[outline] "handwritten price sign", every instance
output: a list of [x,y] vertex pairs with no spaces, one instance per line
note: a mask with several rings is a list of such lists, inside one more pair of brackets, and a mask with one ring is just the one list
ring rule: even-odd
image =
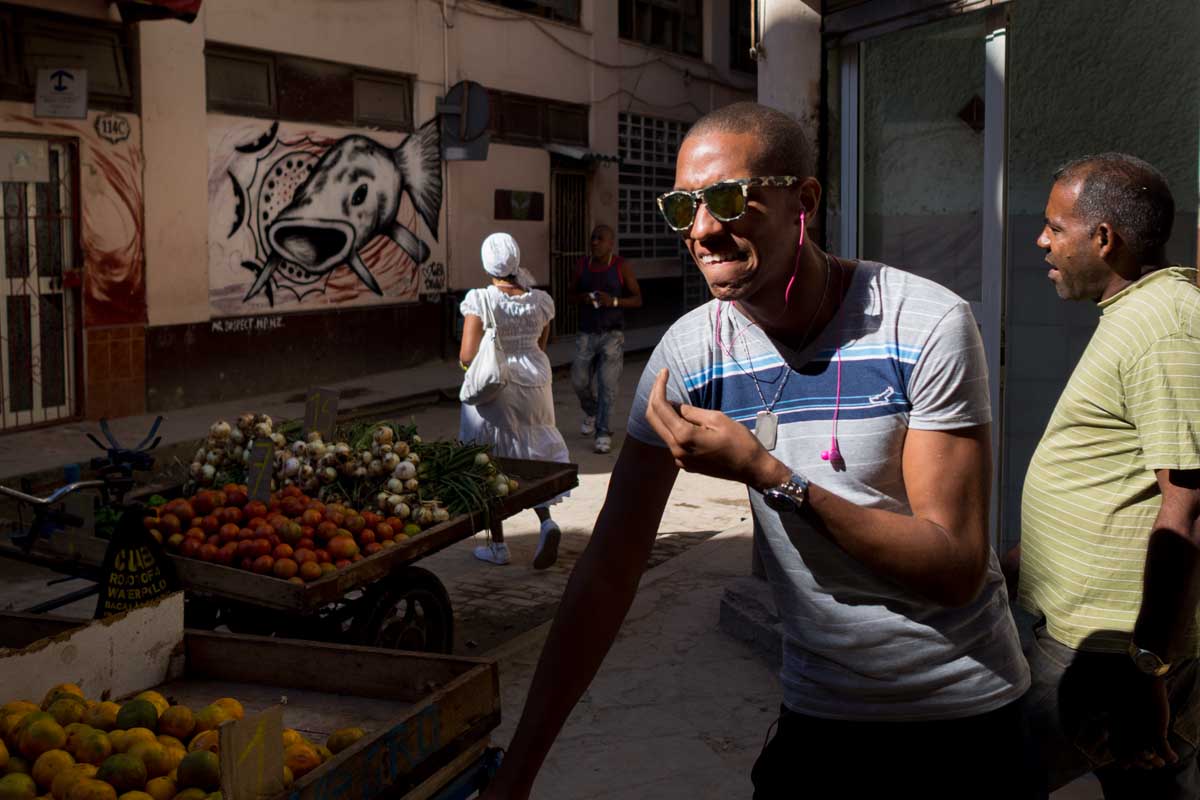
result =
[[274,463],[274,443],[268,439],[255,441],[252,446],[247,478],[248,482],[248,494],[251,500],[256,500],[266,503],[270,500],[271,485]]
[[325,442],[334,442],[334,427],[337,417],[339,393],[336,389],[321,387],[311,387],[307,392],[304,427],[305,433],[316,431],[320,433]]
[[224,724],[219,729],[219,755],[221,782],[224,797],[252,800],[261,800],[277,797],[284,789],[282,781],[283,768],[282,730],[283,706],[275,705],[256,715],[248,715],[245,719]]

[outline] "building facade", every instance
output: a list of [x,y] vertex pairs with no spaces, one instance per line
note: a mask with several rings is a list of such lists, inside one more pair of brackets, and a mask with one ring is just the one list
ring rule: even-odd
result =
[[[163,20],[128,23],[105,0],[24,0],[0,3],[0,164],[3,195],[4,298],[0,302],[0,432],[64,420],[159,411],[398,369],[454,352],[457,296],[484,282],[477,251],[486,234],[504,229],[518,238],[526,267],[560,299],[593,224],[605,222],[618,229],[618,248],[635,263],[649,302],[630,324],[672,319],[684,303],[684,270],[677,239],[656,218],[652,195],[672,184],[674,151],[689,123],[713,108],[755,95],[755,65],[748,59],[749,3],[741,0],[361,0],[205,0],[195,21]],[[86,80],[84,107],[72,118],[39,103],[39,75],[71,92],[73,81]],[[574,315],[564,307],[556,333],[571,333]],[[488,111],[479,122],[480,92]]]
[[1191,0],[1133,3],[1122,0],[912,0],[758,0],[759,98],[808,121],[819,147],[825,191],[824,239],[834,254],[883,261],[941,282],[971,302],[983,335],[991,376],[995,470],[993,529],[998,549],[1015,543],[1019,537],[1020,501],[1027,466],[1056,402],[1099,319],[1093,304],[1060,302],[1047,279],[1043,252],[1035,246],[1054,169],[1066,161],[1092,152],[1123,151],[1142,157],[1162,170],[1173,189],[1177,213],[1167,254],[1175,264],[1197,264],[1200,139],[1200,67],[1190,43],[1200,38],[1200,5]]

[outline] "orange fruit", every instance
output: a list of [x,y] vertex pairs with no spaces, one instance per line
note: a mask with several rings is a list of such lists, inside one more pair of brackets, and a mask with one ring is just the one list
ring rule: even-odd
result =
[[347,728],[336,731],[329,736],[327,740],[326,746],[332,754],[337,754],[366,735],[364,729],[357,727]]
[[139,742],[157,742],[156,734],[152,730],[145,728],[137,727],[124,731],[124,736],[120,739],[120,747],[114,738],[113,745],[114,751],[118,753],[123,753],[128,752],[130,748]]
[[116,719],[121,706],[115,702],[104,701],[86,710],[81,722],[99,730],[108,731],[116,727]]
[[70,741],[68,748],[77,761],[98,766],[114,752],[114,746],[109,735],[101,731],[93,729],[82,734],[75,743],[74,747],[70,747]]
[[84,701],[71,695],[62,695],[48,707],[47,711],[60,725],[65,726],[81,721],[87,709]]
[[137,742],[126,753],[140,759],[144,764],[148,778],[153,778],[165,775],[173,766],[170,755],[166,747],[156,741],[154,742]]
[[172,800],[177,792],[176,784],[169,777],[163,776],[149,781],[145,788],[145,792],[154,800]]
[[213,704],[200,709],[195,714],[195,733],[200,733],[218,728],[222,723],[232,718],[230,712],[224,707]]
[[157,728],[158,720],[158,709],[151,701],[144,699],[133,699],[121,706],[116,718],[116,727],[125,730],[136,728],[145,728],[152,731]]
[[195,727],[195,720],[190,708],[182,704],[170,707],[162,713],[158,721],[158,728],[159,732],[176,738],[180,740],[184,740],[191,735]]
[[54,800],[66,800],[70,788],[77,782],[85,778],[93,778],[98,770],[94,765],[77,763],[58,773],[52,781],[50,793]]
[[60,772],[67,769],[75,764],[75,760],[66,750],[50,750],[38,757],[34,763],[31,775],[36,783],[42,790],[49,789],[55,776]]
[[151,690],[147,690],[135,695],[135,699],[141,699],[149,701],[156,709],[160,716],[171,706],[166,698],[159,692]]
[[101,764],[97,773],[96,778],[109,784],[114,788],[122,792],[140,789],[145,786],[147,779],[147,772],[145,764],[138,758],[128,753],[112,755]]
[[84,778],[74,783],[68,791],[67,800],[116,800],[117,793],[114,787],[107,783],[96,778]]
[[51,750],[61,749],[65,746],[67,737],[64,729],[53,718],[46,714],[46,718],[37,720],[32,723],[21,732],[19,742],[19,749],[21,754],[32,761],[37,759],[42,754]]
[[286,727],[282,732],[282,744],[285,749],[294,744],[302,743],[305,741],[303,736],[297,731]]
[[219,749],[219,732],[215,730],[209,730],[196,735],[188,746],[187,751],[192,752],[202,750],[206,750],[210,752],[217,753]]
[[37,795],[37,786],[30,776],[18,773],[7,775],[0,779],[0,800],[34,800]]
[[197,788],[209,792],[216,791],[220,787],[219,772],[219,763],[217,755],[206,750],[200,750],[189,753],[182,761],[177,769],[177,784],[184,789]]
[[317,752],[310,744],[300,743],[286,747],[284,754],[284,765],[291,770],[296,778],[302,777],[306,774],[320,765],[321,761]]
[[31,763],[20,755],[10,755],[8,762],[4,768],[3,773],[4,775],[17,773],[22,774],[30,774],[32,769]]
[[236,699],[229,697],[225,697],[214,701],[212,705],[225,709],[232,718],[236,720],[240,720],[244,718],[244,709],[241,703]]
[[6,766],[10,758],[9,753],[5,744],[1,739],[0,741],[0,770],[3,770]]
[[41,710],[47,710],[52,703],[61,695],[72,695],[77,697],[81,700],[85,699],[83,692],[78,685],[70,683],[64,683],[55,686],[48,690],[41,705]]
[[38,705],[27,701],[11,701],[0,706],[0,716],[5,716],[18,713],[22,714],[41,710]]
[[155,800],[152,796],[146,792],[142,791],[131,791],[120,795],[118,800]]

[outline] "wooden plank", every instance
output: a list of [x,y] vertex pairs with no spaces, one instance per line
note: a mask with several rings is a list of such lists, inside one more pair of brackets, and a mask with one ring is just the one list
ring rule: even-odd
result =
[[78,684],[89,698],[120,697],[161,682],[169,675],[173,656],[183,639],[183,593],[175,593],[153,603],[33,643],[21,649],[0,652],[0,682],[9,697],[37,700],[53,685],[68,682]]
[[7,649],[18,649],[23,648],[40,639],[52,637],[91,623],[92,619],[72,619],[42,614],[31,614],[19,612],[0,612],[0,655]]
[[489,687],[482,686],[486,675],[482,670],[473,670],[452,683],[437,689],[381,735],[363,738],[293,786],[289,797],[299,800],[345,800],[374,797],[399,778],[417,771],[431,762],[447,747],[466,744],[463,739],[477,740],[499,721],[498,700]]
[[436,793],[461,774],[486,752],[489,742],[488,738],[483,738],[474,742],[461,753],[439,769],[413,789],[403,795],[404,800],[429,800]]
[[486,659],[404,652],[388,649],[220,633],[189,631],[185,641],[189,674],[193,678],[259,683],[291,689],[325,691],[342,676],[353,685],[355,695],[415,702],[427,695],[431,687],[443,686],[474,670],[493,677],[498,697],[498,670],[494,662]]

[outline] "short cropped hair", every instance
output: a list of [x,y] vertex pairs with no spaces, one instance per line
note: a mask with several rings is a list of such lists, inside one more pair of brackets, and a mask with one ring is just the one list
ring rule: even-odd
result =
[[1078,158],[1066,163],[1054,173],[1054,183],[1082,181],[1074,211],[1093,226],[1108,222],[1124,241],[1139,264],[1157,263],[1163,259],[1165,246],[1170,237],[1174,219],[1175,203],[1166,179],[1155,167],[1141,159],[1125,153],[1109,152]]
[[812,149],[805,131],[799,123],[783,112],[754,102],[747,101],[731,104],[712,111],[693,124],[684,141],[696,136],[714,133],[751,134],[760,140],[760,148],[752,166],[758,177],[792,175],[801,178],[811,177],[815,171]]

